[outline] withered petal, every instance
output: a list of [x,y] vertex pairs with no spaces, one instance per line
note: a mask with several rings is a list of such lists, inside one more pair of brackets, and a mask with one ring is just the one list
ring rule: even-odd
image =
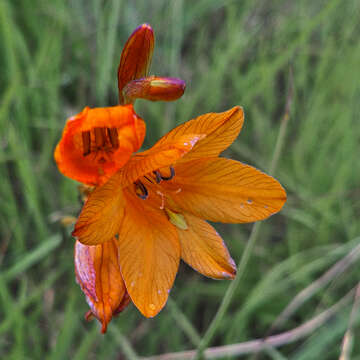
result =
[[118,252],[115,240],[111,240],[100,245],[92,246],[84,245],[77,241],[75,244],[75,251],[74,258],[76,278],[84,293],[91,310],[86,315],[86,319],[90,320],[93,314],[102,324],[102,333],[106,332],[107,326],[113,316],[117,314],[124,309],[129,302],[125,285],[121,275],[118,260]]

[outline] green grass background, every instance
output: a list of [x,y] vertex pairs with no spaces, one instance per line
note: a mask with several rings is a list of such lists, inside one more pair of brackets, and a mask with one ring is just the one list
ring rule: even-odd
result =
[[[360,116],[360,2],[356,0],[272,0],[174,0],[132,1],[110,0],[0,0],[0,333],[0,359],[125,359],[195,348],[198,338],[194,333],[204,334],[223,297],[230,282],[206,279],[182,264],[171,294],[171,301],[155,319],[144,319],[133,305],[111,322],[106,336],[100,335],[98,322],[86,323],[82,318],[88,306],[74,278],[72,229],[62,227],[58,220],[64,215],[76,215],[79,210],[77,184],[59,174],[53,160],[53,152],[67,118],[86,107],[116,105],[117,95],[116,69],[123,44],[134,28],[145,21],[155,29],[156,43],[151,73],[163,76],[178,76],[187,82],[186,94],[179,101],[169,104],[138,101],[135,108],[148,124],[146,147],[172,127],[205,112],[223,111],[235,105],[243,105],[246,116],[244,129],[226,155],[267,171],[273,155],[289,88],[289,68],[293,74],[293,95],[289,121],[275,177],[287,188],[288,201],[282,212],[263,223],[240,284],[211,344],[215,346],[236,343],[265,336],[273,322],[290,301],[359,243],[360,229]],[[256,359],[339,359],[344,334],[348,326],[352,301],[329,322],[303,340],[258,354]],[[360,267],[357,261],[340,275],[336,276],[297,310],[278,331],[283,331],[296,327],[338,301],[360,281]],[[248,240],[252,225],[219,225],[217,228],[224,238],[235,260],[239,261]],[[359,317],[354,316],[354,339],[351,359],[360,359],[360,336]]]

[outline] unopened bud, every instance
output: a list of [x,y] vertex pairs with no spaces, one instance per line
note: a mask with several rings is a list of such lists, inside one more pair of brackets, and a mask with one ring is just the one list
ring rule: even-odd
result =
[[126,101],[131,102],[138,98],[154,101],[172,101],[176,100],[182,96],[185,90],[185,83],[183,80],[176,78],[162,77],[158,77],[152,76],[134,80],[128,83],[123,90],[123,94]]

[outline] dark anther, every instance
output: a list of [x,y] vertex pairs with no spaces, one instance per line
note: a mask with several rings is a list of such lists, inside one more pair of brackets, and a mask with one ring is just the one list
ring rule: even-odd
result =
[[135,192],[137,196],[144,200],[147,199],[148,195],[148,191],[147,189],[141,181],[137,180],[138,181],[134,182],[135,188]]
[[175,171],[173,167],[171,165],[170,168],[170,176],[166,177],[160,174],[162,180],[166,180],[165,181],[173,179],[173,178],[175,175]]
[[107,131],[110,142],[113,148],[115,149],[119,148],[119,145],[118,132],[116,128],[107,128]]
[[159,184],[163,179],[164,181],[171,180],[175,175],[175,171],[173,167],[171,165],[170,170],[170,176],[167,177],[162,175],[159,170],[153,171],[154,176],[155,174],[156,180],[156,182]]
[[159,171],[153,171],[154,176],[155,174],[156,179],[156,183],[158,183],[158,184],[162,181],[162,177]]
[[91,138],[90,131],[84,131],[81,133],[82,137],[83,151],[83,156],[86,156],[90,154],[91,152]]

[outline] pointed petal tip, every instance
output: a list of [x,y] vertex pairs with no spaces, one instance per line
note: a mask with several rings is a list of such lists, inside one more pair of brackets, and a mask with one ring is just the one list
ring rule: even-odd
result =
[[229,256],[227,260],[228,260],[227,264],[228,266],[222,271],[222,275],[221,279],[228,280],[234,280],[237,274],[237,269],[235,261],[233,260],[231,256]]
[[203,275],[216,280],[234,280],[236,276],[237,272],[236,266],[235,268],[229,268],[220,272],[217,273],[216,276]]
[[[90,310],[86,312],[84,316],[85,320],[89,322],[90,321],[92,321],[95,317],[95,316],[91,310]],[[107,326],[108,324],[106,320],[104,319],[102,319],[101,322],[101,333],[104,334],[107,332]]]
[[140,29],[143,30],[149,31],[153,32],[153,30],[150,24],[146,23],[144,23],[140,25],[135,29],[134,33],[135,31],[139,31]]
[[104,321],[102,322],[101,333],[104,334],[105,334],[107,330],[107,325],[106,321]]
[[[131,295],[129,292],[129,298],[134,305],[141,314],[145,317],[149,319],[153,318],[159,314],[160,312],[166,305],[168,299],[167,297],[165,303],[154,305],[156,304],[150,303],[149,304],[139,303],[135,302],[136,298],[137,297],[131,297]],[[168,297],[170,293],[170,289],[168,292]]]
[[236,271],[235,274],[226,272],[222,272],[224,273],[221,275],[223,275],[222,279],[227,280],[234,280],[236,276]]
[[153,38],[150,40],[154,41],[153,36],[154,38],[154,33],[153,29],[150,24],[146,23],[142,23],[144,24],[139,25],[131,34],[128,39],[129,40],[136,36],[140,36],[138,35],[142,33],[142,35],[147,37],[148,38]]
[[146,23],[143,23],[143,24],[139,26],[141,28],[145,30],[145,29],[153,32],[153,29],[150,24]]
[[231,270],[230,272],[224,272],[224,278],[227,279],[231,280],[235,279],[237,273],[237,269],[235,265],[235,264],[231,258],[231,261],[229,262],[233,262],[230,264],[234,266]]
[[147,318],[154,318],[164,307],[166,303],[164,304],[160,308],[156,308],[154,304],[149,304],[142,309],[139,309],[143,315]]
[[236,106],[229,110],[232,111],[231,116],[237,115],[241,118],[245,117],[244,116],[244,110],[242,106],[236,105],[238,106]]
[[283,200],[283,202],[280,206],[278,211],[277,212],[281,211],[285,204],[286,204],[287,198],[287,194],[285,190],[279,182],[280,187],[282,188],[283,192],[282,196],[279,198],[282,202]]
[[274,179],[274,180],[278,185],[278,189],[280,194],[278,196],[278,200],[283,202],[279,205],[277,211],[270,215],[273,215],[281,211],[285,204],[287,200],[287,194],[285,189],[282,185],[278,180],[271,176],[268,177],[270,177]]

